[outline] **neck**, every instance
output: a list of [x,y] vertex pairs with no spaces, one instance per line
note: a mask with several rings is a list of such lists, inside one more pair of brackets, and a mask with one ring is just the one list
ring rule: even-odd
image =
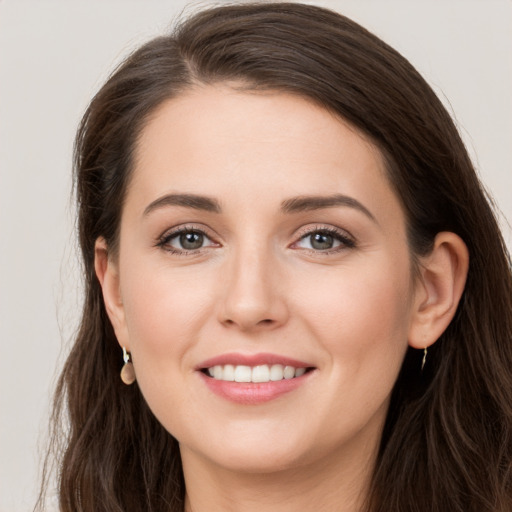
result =
[[231,470],[217,466],[182,447],[183,466],[187,492],[184,512],[259,512],[263,509],[267,512],[285,512],[331,510],[342,512],[362,512],[375,462],[376,447],[363,447],[363,452],[348,454],[333,453],[316,462],[267,473],[251,473]]

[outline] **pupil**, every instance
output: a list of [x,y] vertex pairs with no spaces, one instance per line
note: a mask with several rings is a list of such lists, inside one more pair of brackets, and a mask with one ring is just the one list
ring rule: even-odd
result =
[[203,243],[203,235],[199,233],[189,232],[188,233],[184,233],[180,235],[180,243],[183,248],[189,250],[197,249],[202,247]]
[[333,238],[331,235],[323,233],[317,233],[311,236],[311,244],[314,249],[323,250],[332,248],[333,244]]

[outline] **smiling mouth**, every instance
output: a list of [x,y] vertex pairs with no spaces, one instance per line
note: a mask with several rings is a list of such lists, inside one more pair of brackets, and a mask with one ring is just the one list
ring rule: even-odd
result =
[[252,366],[225,364],[227,365],[217,365],[202,369],[204,374],[215,380],[230,382],[247,383],[263,383],[294,379],[302,376],[306,373],[315,369],[311,367],[297,367],[279,364],[267,365],[268,364]]

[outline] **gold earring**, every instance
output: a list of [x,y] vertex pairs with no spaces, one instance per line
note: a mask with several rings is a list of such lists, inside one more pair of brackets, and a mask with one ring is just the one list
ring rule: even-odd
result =
[[133,384],[136,379],[134,368],[132,363],[130,360],[130,355],[127,351],[125,347],[123,347],[123,356],[124,364],[121,370],[120,376],[124,384],[129,385]]
[[427,354],[427,349],[425,346],[424,350],[422,362],[421,367],[421,371],[423,371],[426,362]]

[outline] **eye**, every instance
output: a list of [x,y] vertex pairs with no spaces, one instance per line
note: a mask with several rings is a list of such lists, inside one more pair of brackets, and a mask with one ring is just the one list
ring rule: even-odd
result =
[[185,253],[193,251],[198,251],[206,247],[217,245],[201,230],[188,228],[183,228],[164,235],[159,241],[158,245],[171,252],[178,253]]
[[313,230],[302,236],[293,246],[295,248],[310,250],[318,252],[331,252],[345,248],[351,248],[355,246],[354,241],[345,234],[335,229],[330,229],[323,228]]
[[181,247],[180,248],[187,250],[193,250],[201,248],[203,245],[205,237],[202,233],[194,232],[185,232],[187,233],[182,233],[176,236],[173,241],[178,243]]

